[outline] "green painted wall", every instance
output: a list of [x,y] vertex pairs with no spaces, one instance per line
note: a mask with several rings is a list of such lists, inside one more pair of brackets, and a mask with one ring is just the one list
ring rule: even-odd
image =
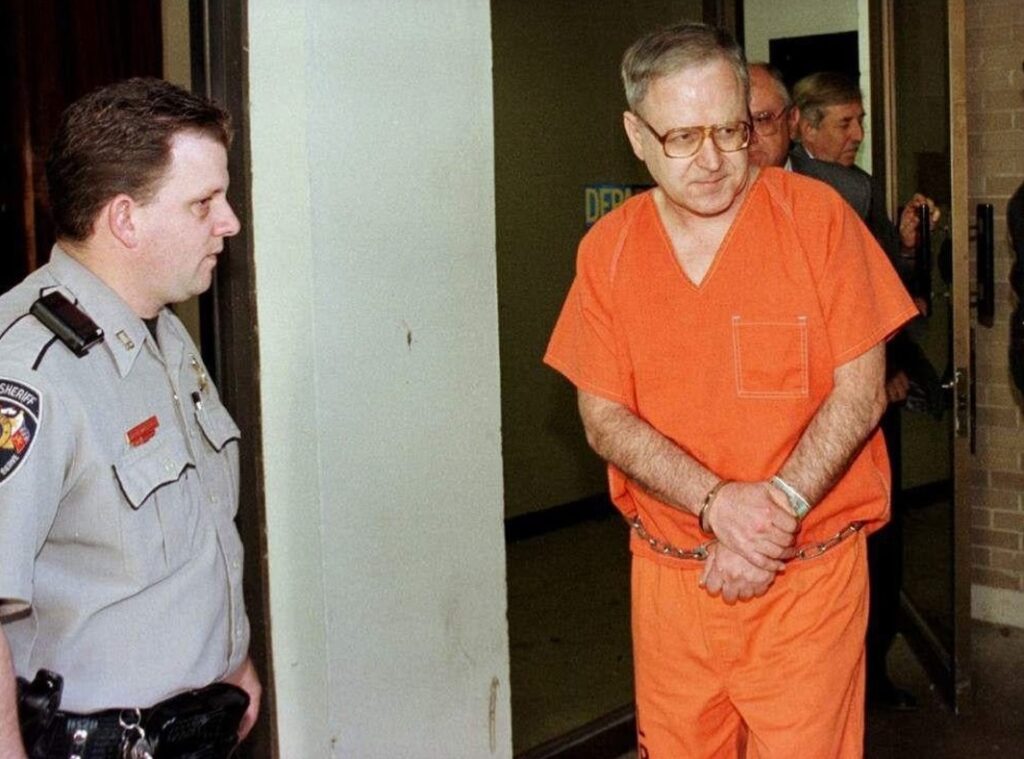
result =
[[596,494],[606,488],[603,465],[586,446],[576,410],[575,394],[568,382],[541,363],[547,340],[573,276],[576,248],[584,229],[584,186],[595,183],[646,183],[650,179],[630,151],[620,121],[625,105],[618,69],[622,53],[631,42],[649,29],[685,18],[700,19],[702,2],[659,0],[608,3],[552,2],[548,0],[492,0],[498,296],[500,340],[502,429],[506,517],[536,511]]

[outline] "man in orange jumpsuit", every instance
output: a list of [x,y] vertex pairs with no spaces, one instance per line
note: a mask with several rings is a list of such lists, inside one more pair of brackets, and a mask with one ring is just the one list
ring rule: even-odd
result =
[[644,36],[625,53],[622,69],[629,109],[623,116],[627,138],[658,186],[624,204],[597,223],[580,244],[577,272],[544,359],[576,385],[581,416],[590,445],[608,462],[612,498],[633,526],[633,630],[640,757],[655,759],[702,757],[860,757],[863,749],[863,643],[868,600],[864,536],[888,517],[888,460],[876,425],[885,405],[884,341],[917,311],[869,231],[840,197],[820,184],[780,169],[751,167],[745,150],[750,140],[746,62],[729,34],[700,24],[681,24]]

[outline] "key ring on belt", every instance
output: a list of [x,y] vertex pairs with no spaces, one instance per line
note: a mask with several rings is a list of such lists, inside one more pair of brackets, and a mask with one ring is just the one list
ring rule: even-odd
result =
[[[710,540],[688,549],[682,549],[648,534],[639,516],[626,519],[630,526],[645,543],[656,553],[673,558],[705,561],[709,555],[708,549],[716,540]],[[789,559],[803,561],[819,557],[862,529],[865,523],[855,520],[830,537],[822,541],[808,543],[798,547],[794,556]]]

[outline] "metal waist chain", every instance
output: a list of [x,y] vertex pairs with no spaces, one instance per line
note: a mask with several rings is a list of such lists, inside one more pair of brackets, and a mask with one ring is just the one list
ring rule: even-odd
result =
[[[640,518],[636,517],[626,519],[630,526],[645,543],[656,553],[674,558],[704,561],[709,557],[708,547],[717,541],[711,540],[688,549],[679,548],[667,542],[654,537],[647,532]],[[862,529],[865,523],[857,521],[849,524],[832,536],[822,541],[810,543],[797,547],[795,555],[789,560],[807,560],[819,557]]]
[[657,553],[674,558],[703,561],[708,558],[708,548],[715,540],[705,542],[691,549],[680,549],[667,542],[659,540],[647,533],[640,518],[637,516],[627,520],[631,527],[641,539],[645,542]]
[[811,543],[798,547],[797,552],[793,559],[804,560],[813,559],[825,553],[846,539],[861,530],[864,524],[863,522],[852,522],[835,534],[826,540],[815,543]]

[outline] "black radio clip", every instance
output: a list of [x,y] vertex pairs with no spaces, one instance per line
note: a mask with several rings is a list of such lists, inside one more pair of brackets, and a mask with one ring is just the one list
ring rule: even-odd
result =
[[104,333],[87,314],[70,301],[60,291],[54,290],[42,296],[31,305],[30,313],[59,338],[74,354],[80,358],[86,355],[91,347],[102,341]]

